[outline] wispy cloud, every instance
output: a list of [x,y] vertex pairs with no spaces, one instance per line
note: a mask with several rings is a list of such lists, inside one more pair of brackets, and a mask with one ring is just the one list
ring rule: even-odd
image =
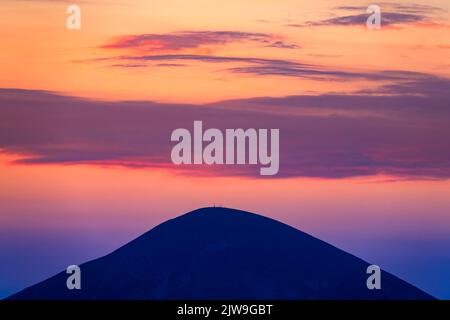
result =
[[237,166],[233,167],[180,167],[172,165],[170,159],[171,145],[168,138],[174,128],[191,128],[194,120],[203,120],[205,126],[220,128],[248,128],[250,123],[253,128],[280,128],[280,177],[295,177],[299,176],[333,178],[338,178],[379,174],[386,174],[402,178],[450,179],[450,99],[448,95],[450,80],[424,74],[418,74],[408,82],[386,86],[375,92],[362,91],[351,94],[328,94],[293,96],[273,98],[267,97],[226,101],[206,105],[172,104],[149,102],[108,102],[75,98],[42,91],[4,89],[0,90],[0,147],[3,151],[19,155],[19,163],[30,164],[74,164],[81,163],[149,168],[160,167],[188,174],[204,174],[257,176],[258,168]]
[[412,77],[420,77],[422,74],[411,72],[389,71],[363,71],[359,70],[351,71],[346,71],[323,65],[313,64],[281,59],[270,59],[250,57],[226,56],[186,54],[165,54],[161,55],[127,55],[104,58],[92,59],[87,61],[94,62],[114,62],[113,67],[147,67],[149,62],[159,62],[158,65],[170,66],[174,64],[178,67],[184,64],[172,62],[187,62],[185,61],[195,62],[225,64],[238,64],[238,66],[228,67],[220,70],[233,73],[246,74],[257,76],[278,76],[303,78],[322,81],[323,80],[333,81],[340,80],[358,80],[383,81],[406,80]]
[[[446,11],[441,8],[435,6],[413,3],[406,3],[380,2],[376,3],[381,7],[386,8],[392,11],[398,11],[404,13],[417,14],[428,15],[442,13]],[[359,11],[361,12],[366,10],[370,3],[365,4],[367,5],[355,5],[341,6],[335,7],[336,10],[355,11]]]
[[299,48],[299,46],[294,44],[289,44],[282,41],[276,41],[266,46],[267,47],[279,48],[286,49],[295,49]]
[[106,44],[102,45],[101,48],[108,49],[125,49],[132,52],[148,53],[155,52],[174,52],[185,51],[191,49],[206,48],[216,46],[223,46],[230,43],[237,42],[252,42],[267,47],[273,47],[285,49],[294,49],[299,47],[297,45],[284,42],[279,36],[263,33],[256,33],[232,31],[185,31],[162,34],[149,34],[127,35],[117,37],[111,40]]
[[[310,21],[303,24],[290,24],[287,26],[296,27],[304,27],[327,26],[355,26],[353,25],[365,26],[368,16],[365,12],[361,14],[342,16],[322,20],[318,21]],[[400,13],[387,12],[383,12],[382,17],[382,22],[384,26],[388,26],[398,24],[412,23],[417,22],[424,21],[425,17],[420,15]]]
[[[433,6],[413,4],[379,3],[377,4],[381,7],[382,23],[383,26],[391,26],[409,24],[426,23],[427,25],[432,24],[437,24],[434,17],[445,12],[443,9]],[[314,21],[308,21],[304,23],[291,23],[286,26],[293,27],[301,27],[336,26],[365,26],[369,14],[366,13],[367,6],[356,5],[358,6],[338,6],[333,10],[343,12],[335,16],[330,18]]]

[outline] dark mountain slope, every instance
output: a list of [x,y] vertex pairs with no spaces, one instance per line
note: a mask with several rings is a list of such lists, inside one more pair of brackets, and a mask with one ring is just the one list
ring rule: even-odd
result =
[[382,272],[382,290],[368,290],[366,284],[368,263],[298,230],[274,220],[250,213],[226,208],[203,208],[165,222],[108,255],[81,265],[82,290],[67,290],[66,285],[67,274],[62,272],[51,278],[13,295],[8,299],[433,299],[428,294],[386,272]]

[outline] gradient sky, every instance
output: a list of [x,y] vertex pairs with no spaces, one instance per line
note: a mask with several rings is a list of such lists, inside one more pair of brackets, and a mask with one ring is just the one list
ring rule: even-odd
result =
[[[283,221],[381,267],[440,298],[450,298],[450,5],[447,0],[381,2],[382,29],[369,31],[365,25],[367,1],[306,1],[250,0],[78,1],[82,15],[82,29],[74,32],[65,28],[67,1],[6,1],[2,1],[0,15],[0,189],[0,299],[74,264],[78,264],[107,253],[163,221],[196,208],[215,204],[252,211]],[[279,177],[261,178],[256,167],[174,167],[170,161],[170,131],[180,127],[191,128],[194,120],[203,120],[205,126],[221,128],[281,128]]]

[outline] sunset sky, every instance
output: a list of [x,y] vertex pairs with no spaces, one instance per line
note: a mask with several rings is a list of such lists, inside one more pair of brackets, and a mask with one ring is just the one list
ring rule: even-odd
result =
[[[439,298],[450,298],[450,6],[449,0],[379,2],[349,1],[237,0],[218,1],[196,0],[109,0],[99,1],[3,0],[0,5],[0,214],[0,299],[74,264],[78,264],[110,252],[161,222],[200,207],[218,205],[251,211],[278,219],[377,265]],[[193,120],[202,120],[207,128],[280,128],[280,175],[266,179],[258,175],[258,167],[176,166],[170,162],[170,133],[177,128],[192,128]],[[76,4],[81,8],[81,30],[66,29],[67,5]],[[382,29],[369,30],[366,26],[368,4],[381,6]]]

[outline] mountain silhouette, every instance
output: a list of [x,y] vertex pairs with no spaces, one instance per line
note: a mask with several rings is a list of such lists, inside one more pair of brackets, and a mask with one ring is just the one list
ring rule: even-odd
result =
[[66,281],[69,276],[65,271],[9,297],[13,300],[32,299],[171,299],[333,299],[434,299],[433,297],[389,273],[381,271],[381,290],[369,290],[366,285],[368,263],[331,245],[278,221],[252,213],[231,209],[214,207],[199,209],[163,223],[108,255],[81,265],[81,290],[67,290]]

